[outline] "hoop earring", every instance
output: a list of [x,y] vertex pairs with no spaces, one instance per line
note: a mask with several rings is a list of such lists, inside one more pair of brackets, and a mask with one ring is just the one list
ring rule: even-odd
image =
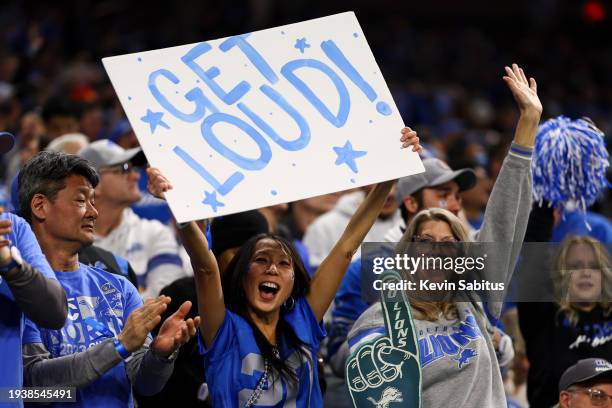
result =
[[289,297],[284,303],[283,306],[284,306],[286,310],[291,310],[294,308],[295,304],[295,300],[293,297]]

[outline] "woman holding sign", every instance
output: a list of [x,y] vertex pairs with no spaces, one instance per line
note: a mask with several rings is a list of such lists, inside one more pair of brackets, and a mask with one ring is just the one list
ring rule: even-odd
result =
[[[395,401],[412,401],[407,407],[503,407],[507,406],[497,353],[499,339],[490,325],[479,300],[470,290],[456,291],[449,287],[438,291],[442,298],[417,299],[410,294],[410,290],[400,291],[404,298],[391,302],[386,299],[389,291],[383,291],[383,302],[374,304],[357,320],[348,336],[348,342],[352,353],[347,366],[347,383],[356,406],[360,406],[359,401],[379,401],[393,397]],[[534,79],[527,80],[523,70],[514,64],[506,68],[504,79],[512,92],[521,112],[512,147],[505,160],[488,202],[482,227],[476,241],[500,243],[489,257],[482,276],[492,283],[509,282],[526,231],[532,196],[530,158],[542,109]],[[399,246],[414,242],[420,246],[431,244],[436,248],[470,240],[464,225],[452,212],[441,209],[429,209],[419,212],[408,226]],[[432,270],[426,278],[433,282],[442,283],[447,279],[444,271]],[[498,305],[489,303],[489,310],[494,315],[499,315]],[[416,359],[421,372],[407,369]],[[420,402],[414,402],[414,394],[420,396]],[[452,275],[461,272],[456,267]],[[395,390],[392,396],[389,390]]]
[[[323,402],[317,375],[317,351],[325,333],[320,322],[334,297],[352,257],[379,214],[394,181],[387,181],[376,186],[353,215],[342,236],[328,256],[321,264],[311,281],[294,246],[283,238],[270,234],[262,234],[254,237],[242,246],[221,277],[217,262],[204,235],[193,221],[180,229],[181,238],[190,257],[193,266],[198,296],[198,306],[201,317],[200,332],[207,379],[214,406],[225,407],[278,406],[321,407]],[[160,198],[172,186],[156,169],[149,169],[149,191]],[[413,151],[421,151],[415,131],[405,127],[401,139],[404,147],[413,146]]]

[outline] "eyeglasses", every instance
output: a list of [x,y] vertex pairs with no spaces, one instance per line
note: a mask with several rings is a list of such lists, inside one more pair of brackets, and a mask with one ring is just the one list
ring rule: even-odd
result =
[[121,175],[127,174],[133,171],[137,172],[138,170],[139,172],[139,167],[135,166],[130,162],[126,162],[126,163],[119,164],[114,166],[108,167],[101,169],[101,172],[108,173],[123,174]]
[[588,395],[592,404],[596,406],[608,406],[612,401],[612,395],[609,395],[605,392],[601,390],[597,389],[590,388],[588,389],[571,389],[567,392],[579,392]]
[[428,235],[419,236],[421,235],[415,235],[411,238],[413,242],[430,244],[437,243],[455,243],[459,242],[457,239],[453,238],[445,238],[441,240],[438,240]]

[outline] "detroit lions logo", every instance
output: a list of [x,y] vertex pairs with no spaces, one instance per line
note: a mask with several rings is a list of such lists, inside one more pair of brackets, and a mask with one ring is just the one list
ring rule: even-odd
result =
[[477,354],[473,349],[467,348],[462,350],[460,356],[454,360],[458,362],[458,368],[461,369],[464,364],[468,364],[470,363],[470,359],[476,356],[477,356]]
[[403,402],[402,394],[397,388],[393,387],[387,387],[382,393],[381,399],[377,402],[371,397],[366,398],[377,408],[388,408],[392,402],[396,402],[400,403]]
[[101,288],[101,290],[104,295],[108,295],[112,293],[116,292],[116,291],[112,286],[111,284],[107,282],[108,283],[103,284]]

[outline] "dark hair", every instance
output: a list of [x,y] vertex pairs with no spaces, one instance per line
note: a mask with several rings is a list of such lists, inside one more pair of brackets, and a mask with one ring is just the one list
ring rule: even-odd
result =
[[[306,296],[310,287],[310,277],[303,263],[299,254],[291,242],[280,236],[269,233],[264,233],[253,237],[243,244],[227,267],[222,277],[222,286],[226,308],[244,318],[252,328],[256,342],[262,354],[281,375],[293,382],[297,382],[297,377],[288,364],[274,355],[272,346],[251,319],[248,310],[247,299],[243,283],[249,271],[251,259],[256,245],[260,240],[268,238],[278,242],[289,255],[292,261],[295,276],[293,289],[291,295],[294,300]],[[283,315],[287,311],[283,305],[277,329],[278,333],[284,335],[287,342],[297,351],[300,362],[305,356],[310,359],[310,356],[302,350],[303,343],[284,320]]]
[[[423,193],[424,187],[411,194],[411,196],[415,201],[417,205],[417,212],[423,210]],[[404,203],[402,202],[399,207],[400,207],[401,216],[405,223],[408,224],[411,217],[411,215],[414,216],[415,214],[410,214],[407,209]]]
[[227,249],[240,247],[243,244],[250,238],[258,234],[264,233],[269,231],[269,227],[265,217],[258,210],[252,210],[233,214],[215,218],[211,224],[210,229],[212,245],[212,252],[218,260],[220,256]]
[[19,174],[18,179],[18,191],[20,214],[26,220],[31,223],[31,201],[35,194],[44,194],[49,200],[53,201],[59,191],[65,188],[65,179],[72,175],[80,175],[86,178],[92,185],[95,188],[99,182],[99,177],[96,171],[90,163],[80,156],[57,152],[44,151],[39,153],[27,162]]
[[52,117],[57,116],[71,116],[78,120],[79,114],[79,110],[77,105],[68,99],[63,97],[55,96],[47,101],[43,107],[41,116],[46,124],[47,124]]

